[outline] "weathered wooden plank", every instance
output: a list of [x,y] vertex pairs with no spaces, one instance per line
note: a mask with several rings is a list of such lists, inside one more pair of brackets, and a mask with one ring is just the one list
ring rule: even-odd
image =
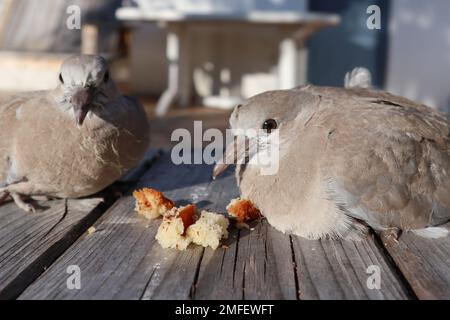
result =
[[[408,232],[402,234],[398,242],[393,241],[382,237],[383,242],[387,250],[403,274],[419,299],[450,299],[450,237],[439,239],[425,239]],[[447,224],[448,229],[450,224]]]
[[[397,272],[376,242],[373,235],[369,235],[361,242],[324,240],[314,241],[292,236],[292,241],[297,267],[298,282],[300,298],[308,300],[313,299],[378,299],[407,299],[412,298]],[[370,289],[366,282],[372,274],[373,270],[368,268],[373,266],[380,271],[380,289]]]
[[[226,243],[227,249],[215,251],[206,248],[201,264],[198,278],[192,295],[193,299],[247,299],[251,300],[274,299],[296,299],[296,286],[292,253],[290,243],[290,238],[276,231],[264,220],[254,225],[251,230],[232,230],[228,242]],[[221,180],[220,196],[217,202],[217,210],[223,212],[230,200],[237,197],[238,193],[234,176],[228,176]]]
[[145,174],[154,162],[158,160],[163,154],[162,150],[156,149],[149,149],[144,155],[142,160],[136,167],[131,170],[121,178],[119,179],[118,183],[126,183],[130,184],[130,187],[134,186],[138,180],[140,180],[141,176]]
[[88,199],[84,200],[63,200],[41,203],[45,210],[32,214],[26,213],[17,208],[13,202],[0,206],[0,299],[11,299],[16,297],[53,262],[62,253],[97,219],[105,205],[101,199]]
[[[117,202],[95,225],[97,232],[91,235],[86,235],[78,241],[32,285],[21,295],[20,299],[185,299],[189,297],[203,252],[203,248],[191,247],[185,253],[172,250],[163,250],[156,241],[155,237],[160,221],[150,222],[134,213],[134,201],[129,194]],[[142,177],[136,188],[147,186],[159,189],[179,204],[195,202],[201,207],[207,207],[212,204],[206,201],[211,197],[211,168],[206,166],[174,166],[170,160],[170,155],[166,155]],[[80,266],[82,286],[81,290],[69,290],[66,285],[67,275],[66,270],[69,265]]]
[[264,219],[251,230],[232,231],[228,249],[222,252],[213,252],[207,249],[203,258],[193,298],[198,299],[268,300],[273,299],[295,300],[297,298],[296,279],[294,272],[293,260],[289,237],[271,228]]

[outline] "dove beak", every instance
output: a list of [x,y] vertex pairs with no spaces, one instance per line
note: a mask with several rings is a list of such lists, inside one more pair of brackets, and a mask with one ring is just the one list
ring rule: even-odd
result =
[[82,126],[86,118],[86,117],[90,110],[94,95],[93,89],[89,88],[78,88],[73,96],[73,105],[76,122],[78,126]]
[[227,147],[223,157],[216,165],[213,171],[213,180],[217,179],[230,165],[235,164],[244,164],[248,158],[252,156],[248,153],[251,153],[255,146],[255,139],[249,139],[245,136],[236,136],[233,143],[232,143]]

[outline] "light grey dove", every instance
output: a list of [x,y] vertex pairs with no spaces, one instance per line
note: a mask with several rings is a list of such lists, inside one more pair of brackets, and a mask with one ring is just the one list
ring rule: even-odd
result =
[[[230,122],[232,130],[262,129],[274,133],[276,128],[279,135],[279,169],[276,175],[262,175],[259,163],[237,165],[237,176],[242,195],[257,205],[270,224],[280,231],[311,239],[330,238],[361,239],[368,226],[397,238],[401,231],[413,231],[423,237],[436,238],[445,236],[449,233],[442,225],[450,220],[450,126],[446,115],[418,103],[384,92],[355,87],[350,89],[304,86],[292,90],[267,92],[250,99],[233,112]],[[245,147],[242,139],[229,146],[225,154],[224,163],[216,166],[214,176],[220,175],[230,163],[238,161],[242,164],[245,156],[251,159],[268,147],[270,139],[258,137],[249,139]]]
[[27,211],[34,211],[34,207],[24,202],[24,196],[44,196],[62,198],[78,198],[95,194],[111,184],[139,162],[147,149],[149,141],[149,125],[145,112],[139,103],[119,93],[110,75],[106,61],[102,57],[82,55],[69,58],[62,64],[58,88],[49,91],[25,93],[1,102],[0,110],[0,202],[10,195],[19,207]]

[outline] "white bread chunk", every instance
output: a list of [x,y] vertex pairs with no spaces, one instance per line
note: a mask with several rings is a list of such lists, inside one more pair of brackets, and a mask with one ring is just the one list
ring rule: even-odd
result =
[[215,250],[219,247],[222,239],[228,238],[228,234],[229,220],[224,216],[219,214],[206,211],[203,211],[199,220],[194,224],[189,227],[187,231],[187,236],[191,239],[193,243],[205,247],[210,247]]
[[156,239],[164,249],[175,249],[181,251],[185,251],[192,242],[192,240],[186,233],[189,226],[195,221],[197,209],[194,205],[178,208],[173,208],[169,213],[164,216],[163,221],[158,230],[156,237]]

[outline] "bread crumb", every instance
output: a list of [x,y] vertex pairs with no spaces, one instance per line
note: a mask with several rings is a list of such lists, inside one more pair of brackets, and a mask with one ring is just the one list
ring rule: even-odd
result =
[[227,206],[227,210],[230,216],[236,218],[238,225],[242,225],[246,222],[252,221],[261,218],[261,213],[257,207],[249,200],[245,199],[238,198],[231,201],[229,205]]
[[192,243],[192,239],[186,235],[188,228],[196,221],[197,209],[195,205],[190,205],[182,208],[174,208],[164,215],[163,221],[158,230],[156,237],[156,239],[164,249],[175,249],[183,252]]
[[203,211],[199,220],[194,224],[189,227],[187,231],[187,235],[191,238],[193,243],[205,247],[210,247],[215,250],[220,246],[222,239],[228,238],[228,234],[229,220],[223,215],[207,211]]
[[165,215],[172,209],[176,206],[173,201],[167,198],[160,192],[154,189],[144,188],[145,189],[134,191],[133,195],[136,200],[136,206],[135,210],[141,215],[145,217],[150,220],[153,220]]
[[89,235],[91,235],[95,233],[97,231],[95,227],[90,227],[87,231]]

